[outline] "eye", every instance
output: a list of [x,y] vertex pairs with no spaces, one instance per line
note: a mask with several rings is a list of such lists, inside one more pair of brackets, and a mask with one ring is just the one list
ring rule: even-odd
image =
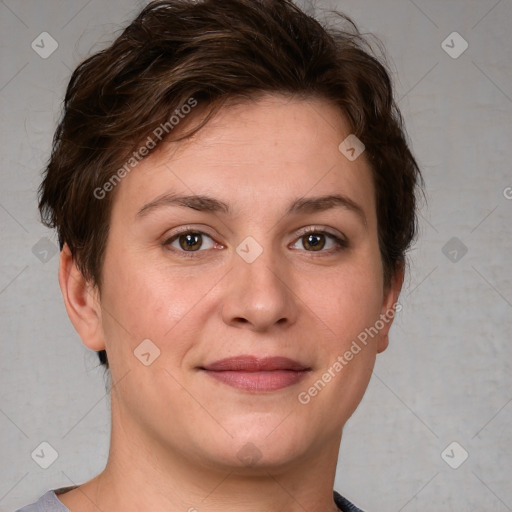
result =
[[[314,252],[333,253],[344,249],[348,247],[348,242],[344,239],[329,232],[313,228],[307,228],[297,240],[290,248],[294,249],[305,250],[308,252]],[[209,249],[222,249],[223,246],[214,241],[213,238],[206,233],[201,231],[188,229],[175,234],[165,241],[164,245],[169,247],[173,251],[192,257],[194,253],[200,252]],[[296,246],[300,241],[302,245],[302,248]]]
[[291,248],[296,249],[298,247],[294,247],[298,242],[302,242],[303,249],[309,252],[336,252],[348,247],[347,241],[331,233],[325,231],[313,229],[310,228],[304,232]]
[[165,245],[171,247],[180,252],[199,252],[199,251],[213,248],[215,244],[214,240],[210,236],[203,232],[199,231],[193,231],[189,230],[174,235],[165,242]]

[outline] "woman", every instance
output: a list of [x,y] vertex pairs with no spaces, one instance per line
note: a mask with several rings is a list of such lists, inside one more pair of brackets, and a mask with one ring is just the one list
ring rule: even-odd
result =
[[248,511],[359,511],[333,488],[343,426],[359,404],[369,382],[377,354],[386,349],[404,275],[405,255],[416,231],[416,189],[422,178],[408,145],[387,72],[347,17],[338,16],[352,27],[350,31],[324,27],[286,0],[184,0],[151,2],[110,47],[90,57],[75,70],[67,90],[63,115],[40,192],[40,208],[45,225],[58,229],[61,251],[59,281],[69,317],[86,347],[95,351],[111,376],[112,429],[109,459],[103,472],[81,485],[51,490],[23,511]]

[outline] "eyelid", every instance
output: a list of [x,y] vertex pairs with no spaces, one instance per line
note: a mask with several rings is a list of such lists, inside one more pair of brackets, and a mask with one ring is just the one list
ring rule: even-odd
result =
[[343,233],[337,231],[330,228],[326,226],[316,225],[311,225],[313,226],[308,226],[297,231],[296,236],[300,237],[310,233],[318,233],[327,234],[345,240],[346,238]]
[[206,228],[201,227],[201,228],[191,225],[184,225],[186,226],[181,226],[174,231],[165,234],[164,239],[168,241],[172,239],[179,235],[187,233],[199,233],[208,236],[214,240],[216,235],[214,235],[205,230]]

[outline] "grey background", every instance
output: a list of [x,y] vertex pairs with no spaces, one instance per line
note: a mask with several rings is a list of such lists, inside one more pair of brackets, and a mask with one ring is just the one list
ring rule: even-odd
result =
[[[342,2],[299,2],[320,17],[325,6],[335,7],[353,17],[363,31],[375,33],[385,45],[413,149],[426,179],[429,204],[422,207],[420,240],[410,254],[410,270],[402,295],[403,309],[392,328],[390,348],[378,358],[375,373],[363,402],[344,430],[335,488],[367,511],[512,511],[512,343],[512,239],[511,235],[512,157],[512,0],[346,0]],[[0,89],[2,154],[0,180],[1,263],[0,267],[1,377],[0,427],[1,431],[0,510],[9,511],[32,501],[48,489],[86,481],[103,469],[108,453],[109,411],[102,370],[97,367],[97,355],[84,348],[66,315],[57,281],[56,237],[39,223],[35,197],[70,72],[84,57],[106,45],[145,2],[85,0],[5,0],[0,3],[1,70]],[[43,440],[51,444],[60,456],[48,469],[39,468],[30,455]],[[455,60],[443,49],[442,42],[455,30],[470,44],[467,50]],[[44,60],[30,46],[45,30],[59,43],[56,51]],[[456,470],[447,465],[459,463],[464,449],[470,456]],[[458,444],[444,461],[441,454],[455,440]],[[457,51],[461,41],[448,42]]]

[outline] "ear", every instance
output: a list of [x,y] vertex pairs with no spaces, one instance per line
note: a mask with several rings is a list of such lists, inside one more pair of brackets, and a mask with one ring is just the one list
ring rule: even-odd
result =
[[381,353],[388,347],[389,341],[389,331],[393,322],[396,312],[401,310],[401,305],[398,304],[398,298],[403,284],[405,269],[404,265],[401,265],[395,272],[388,287],[384,290],[383,301],[380,318],[384,324],[384,327],[380,330],[377,345],[377,353]]
[[95,351],[104,350],[105,346],[101,318],[101,312],[99,294],[97,287],[88,282],[77,267],[73,256],[67,244],[65,244],[60,254],[59,277],[59,283],[68,315],[71,321],[81,338],[83,343],[90,349]]

